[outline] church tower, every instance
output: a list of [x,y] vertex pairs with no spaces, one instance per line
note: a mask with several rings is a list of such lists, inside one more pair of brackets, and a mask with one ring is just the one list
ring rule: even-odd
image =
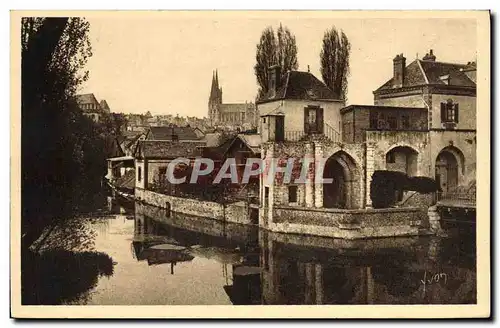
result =
[[219,87],[218,76],[217,69],[213,74],[211,89],[208,104],[208,116],[210,121],[212,125],[217,124],[220,120],[219,105],[222,104],[222,88]]

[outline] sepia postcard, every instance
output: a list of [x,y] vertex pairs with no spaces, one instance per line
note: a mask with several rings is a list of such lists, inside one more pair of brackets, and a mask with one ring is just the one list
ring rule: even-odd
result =
[[18,318],[484,318],[491,316],[490,191],[490,11],[11,11],[11,317]]

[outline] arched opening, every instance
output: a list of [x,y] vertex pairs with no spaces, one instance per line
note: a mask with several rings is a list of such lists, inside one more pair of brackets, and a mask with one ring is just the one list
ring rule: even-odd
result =
[[323,175],[324,179],[332,179],[332,183],[325,183],[323,186],[323,207],[328,208],[359,208],[359,199],[356,198],[355,187],[358,180],[359,176],[354,159],[346,153],[341,150],[330,157],[325,164]]
[[397,171],[405,173],[409,176],[417,176],[417,165],[418,155],[417,151],[410,147],[406,146],[397,146],[388,151],[386,155],[386,169],[392,171]]
[[436,159],[435,170],[435,178],[440,187],[443,192],[451,192],[455,190],[459,184],[460,170],[463,174],[464,163],[463,154],[457,148],[453,147],[446,147],[439,153]]

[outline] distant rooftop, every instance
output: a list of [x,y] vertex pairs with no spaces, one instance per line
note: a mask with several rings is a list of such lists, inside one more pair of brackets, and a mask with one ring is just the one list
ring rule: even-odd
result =
[[178,140],[197,140],[199,139],[193,127],[179,127],[161,126],[155,127],[151,126],[147,135],[147,140],[172,140],[172,135],[177,136]]
[[194,142],[180,142],[160,140],[144,140],[139,142],[135,156],[145,158],[157,158],[174,159],[179,157],[190,158],[201,156],[201,150],[205,145],[205,143],[200,141]]

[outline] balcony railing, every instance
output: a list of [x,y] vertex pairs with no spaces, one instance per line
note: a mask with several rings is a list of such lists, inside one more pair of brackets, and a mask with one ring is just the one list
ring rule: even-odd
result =
[[476,190],[472,190],[467,192],[441,192],[437,193],[437,201],[441,203],[441,204],[453,206],[453,205],[458,206],[469,206],[476,207]]
[[324,133],[318,133],[312,132],[306,133],[303,131],[285,131],[284,136],[286,141],[300,141],[310,139],[317,139],[326,138],[334,142],[341,142],[341,134],[329,125],[325,123],[324,126]]
[[285,140],[288,141],[300,141],[305,139],[306,137],[306,133],[305,135],[304,131],[285,131]]
[[327,138],[334,142],[341,142],[341,136],[339,132],[332,127],[326,123],[324,125],[324,133]]

